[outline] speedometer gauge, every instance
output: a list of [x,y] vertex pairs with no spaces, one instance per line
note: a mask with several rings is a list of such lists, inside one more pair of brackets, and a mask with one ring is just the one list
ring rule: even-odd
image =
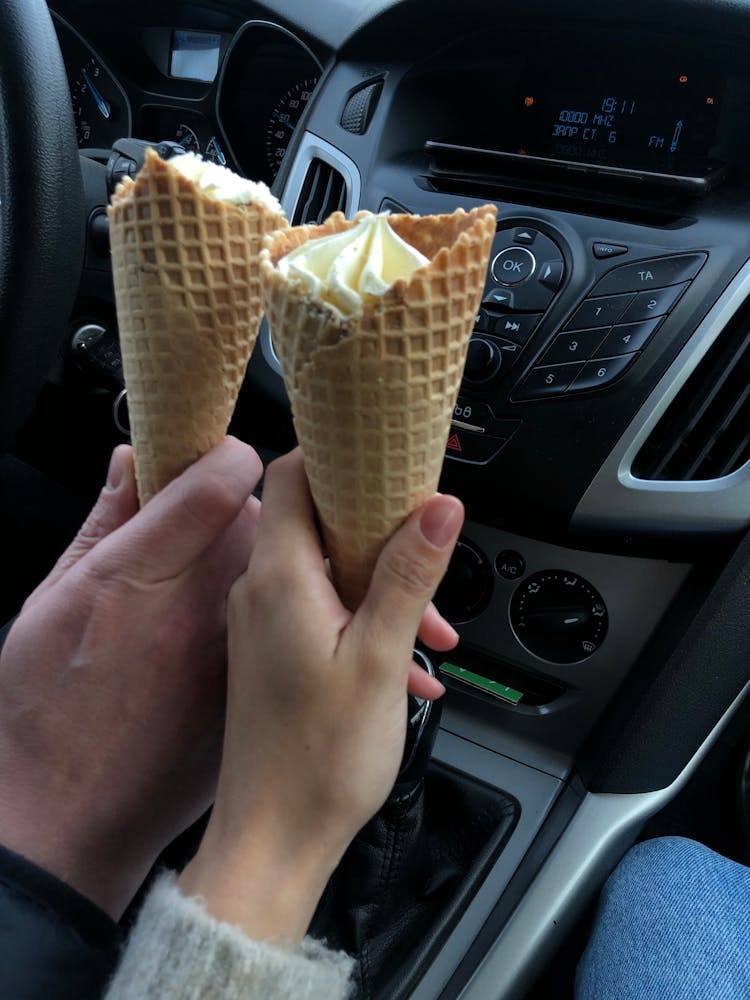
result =
[[274,107],[266,131],[266,140],[265,145],[267,162],[274,176],[278,171],[294,131],[311,97],[318,78],[310,77],[296,84],[287,91]]

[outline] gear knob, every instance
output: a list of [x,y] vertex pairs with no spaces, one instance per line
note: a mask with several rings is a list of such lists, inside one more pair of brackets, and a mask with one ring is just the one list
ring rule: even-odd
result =
[[[442,699],[433,702],[418,698],[410,694],[408,698],[407,729],[406,741],[401,766],[396,783],[401,786],[405,783],[418,780],[425,774],[436,736],[442,711]],[[422,650],[414,649],[413,656],[416,663],[428,672],[430,676],[435,676],[435,670],[429,657]]]

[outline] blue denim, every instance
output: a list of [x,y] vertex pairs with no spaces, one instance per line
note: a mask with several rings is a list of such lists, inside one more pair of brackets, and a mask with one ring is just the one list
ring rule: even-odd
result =
[[578,969],[575,1000],[748,1000],[750,996],[750,869],[732,861],[689,839],[673,837],[645,841],[630,850],[604,885],[593,933]]

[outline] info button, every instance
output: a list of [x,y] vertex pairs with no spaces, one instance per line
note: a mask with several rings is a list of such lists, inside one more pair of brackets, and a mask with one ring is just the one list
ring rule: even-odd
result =
[[497,254],[492,262],[491,271],[493,278],[498,282],[505,285],[516,285],[528,280],[532,275],[536,267],[536,260],[533,254],[526,247],[513,246],[502,250]]

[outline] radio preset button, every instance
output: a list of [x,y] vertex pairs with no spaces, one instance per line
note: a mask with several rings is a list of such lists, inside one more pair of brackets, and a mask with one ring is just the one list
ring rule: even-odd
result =
[[600,327],[609,327],[618,321],[635,297],[632,293],[625,295],[615,295],[611,296],[585,299],[565,326],[564,330],[579,330]]
[[667,314],[671,310],[687,288],[691,282],[685,282],[681,284],[639,293],[621,317],[621,323],[629,323]]
[[585,361],[593,355],[606,333],[606,329],[593,329],[589,330],[574,331],[558,334],[541,360],[544,365],[552,365],[580,360]]
[[540,398],[563,393],[581,370],[583,366],[581,362],[550,366],[538,367],[532,370],[514,393],[514,398],[519,400]]
[[595,389],[612,383],[621,376],[637,357],[637,352],[613,358],[590,361],[585,364],[580,372],[572,381],[567,390],[568,393]]
[[638,351],[644,347],[663,320],[662,316],[657,318],[636,323],[619,325],[613,327],[594,353],[593,357],[614,357],[618,355]]

